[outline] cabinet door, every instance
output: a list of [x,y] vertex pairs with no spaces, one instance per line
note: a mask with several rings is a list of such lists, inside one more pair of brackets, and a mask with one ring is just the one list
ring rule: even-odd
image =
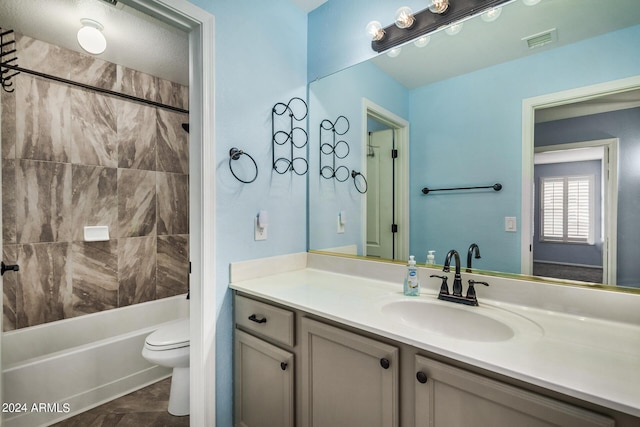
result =
[[416,402],[415,403],[416,427],[464,427],[468,426],[481,427],[533,427],[552,426],[577,427],[614,426],[614,421],[607,417],[549,398],[435,361],[417,355],[415,361],[416,374],[414,378]]
[[302,426],[309,427],[394,427],[398,425],[398,348],[306,318],[301,318],[302,342],[302,365]]
[[294,423],[294,363],[294,355],[248,334],[235,329],[235,424],[239,427],[272,427],[276,426],[293,427]]

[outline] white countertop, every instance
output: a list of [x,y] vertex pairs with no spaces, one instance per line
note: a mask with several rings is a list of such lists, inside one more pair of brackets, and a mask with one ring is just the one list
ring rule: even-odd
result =
[[[303,268],[249,279],[238,274],[229,287],[239,291],[369,332],[431,352],[625,413],[640,417],[640,325],[577,316],[526,306],[482,298],[483,285],[477,291],[481,307],[468,307],[438,300],[434,289],[423,289],[420,297],[404,297],[401,284],[310,268]],[[402,320],[382,312],[383,304],[406,299],[430,300],[436,304],[447,304],[463,310],[473,310],[508,324],[515,332],[514,337],[505,341],[487,342],[455,338],[406,324]]]

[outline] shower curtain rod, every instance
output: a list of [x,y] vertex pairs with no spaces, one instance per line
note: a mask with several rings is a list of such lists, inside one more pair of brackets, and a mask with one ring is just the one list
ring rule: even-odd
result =
[[10,69],[43,78],[93,91],[121,98],[142,103],[160,108],[182,113],[189,113],[189,111],[187,110],[157,102],[148,100],[134,96],[125,94],[107,89],[97,87],[82,83],[77,82],[59,77],[13,65],[7,64],[2,64],[2,67]]

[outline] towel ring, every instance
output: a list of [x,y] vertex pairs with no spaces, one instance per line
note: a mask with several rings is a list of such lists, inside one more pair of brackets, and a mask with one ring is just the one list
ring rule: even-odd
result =
[[[368,183],[364,175],[360,172],[353,170],[352,169],[351,176],[353,179],[355,188],[359,193],[364,194],[367,192],[368,188]],[[359,176],[361,177],[363,182],[364,182],[364,190],[361,190],[360,185],[359,187],[357,177]]]
[[[258,169],[257,164],[253,157],[244,151],[234,147],[229,150],[230,159],[229,160],[229,167],[232,174],[237,180],[241,182],[246,184],[251,183],[255,181],[258,175]],[[253,163],[255,168],[255,174],[251,180],[244,180],[238,177],[234,171],[232,165],[232,161],[239,159],[242,155],[246,155]]]

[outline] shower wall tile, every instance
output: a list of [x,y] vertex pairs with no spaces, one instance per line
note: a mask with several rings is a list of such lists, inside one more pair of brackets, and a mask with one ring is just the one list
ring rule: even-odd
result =
[[63,85],[21,74],[16,77],[16,113],[16,142],[16,154],[18,158],[49,161],[70,162],[70,109],[69,88]]
[[16,243],[16,161],[12,159],[2,159],[2,235],[4,244],[12,243]]
[[177,83],[162,79],[158,79],[158,102],[178,108],[188,110],[188,87]]
[[156,234],[156,173],[152,171],[144,171],[129,169],[118,169],[118,212],[119,226],[118,233],[119,237],[151,236]]
[[157,274],[156,297],[158,299],[183,294],[189,290],[189,235],[173,235],[171,236],[158,236],[157,245]]
[[[0,89],[1,109],[1,113],[0,118],[1,122],[0,129],[0,141],[2,148],[2,158],[16,158],[16,110],[16,100],[15,91],[10,93]],[[12,79],[14,89],[16,86],[16,82],[17,76]]]
[[118,91],[117,68],[116,64],[107,62],[92,56],[71,51],[70,56],[71,61],[70,68],[70,79],[77,82],[97,87],[114,91]]
[[113,167],[117,167],[118,163],[117,156],[117,116],[114,98],[79,89],[71,89],[71,133],[72,137],[71,150],[72,154],[71,159],[73,163],[89,165],[97,165]]
[[189,186],[188,175],[183,175],[170,173],[158,172],[157,175],[157,235],[189,234],[189,199],[188,194]]
[[[16,328],[16,304],[17,274],[20,273],[8,272],[3,278],[3,332],[17,329]],[[7,264],[17,264],[17,245],[4,245],[3,247],[2,260]]]
[[74,242],[72,246],[72,275],[73,297],[73,315],[77,316],[115,308],[118,306],[118,245],[116,240],[100,242]]
[[118,306],[121,307],[153,300],[156,298],[156,263],[157,243],[155,235],[150,237],[142,237],[118,239],[118,269],[119,279]]
[[117,68],[117,72],[118,84],[122,93],[133,96],[152,101],[158,101],[158,78],[156,77],[142,72],[118,65]]
[[71,317],[73,313],[71,269],[70,263],[71,243],[60,243],[34,244],[19,245],[18,260],[20,271],[18,275],[17,294],[17,328],[28,327]]
[[157,171],[171,172],[184,174],[188,174],[189,170],[189,155],[188,134],[182,129],[181,124],[188,122],[188,115],[186,114],[172,112],[165,110],[157,109],[157,132],[158,137],[157,142],[158,146],[157,167]]
[[67,242],[71,240],[72,206],[72,197],[71,193],[72,177],[70,164],[56,163],[25,160],[19,160],[17,164],[16,183],[16,207],[17,229],[16,234],[18,243],[55,242]]
[[72,237],[73,241],[82,241],[84,237],[84,226],[108,225],[111,238],[117,237],[118,223],[117,172],[117,168],[109,168],[94,166],[72,165],[72,187],[73,223]]
[[156,108],[133,102],[117,101],[117,133],[118,155],[118,166],[122,168],[152,170],[156,170]]
[[19,54],[19,65],[24,68],[49,74],[58,77],[69,79],[71,60],[74,52],[21,34],[16,34],[16,43]]

